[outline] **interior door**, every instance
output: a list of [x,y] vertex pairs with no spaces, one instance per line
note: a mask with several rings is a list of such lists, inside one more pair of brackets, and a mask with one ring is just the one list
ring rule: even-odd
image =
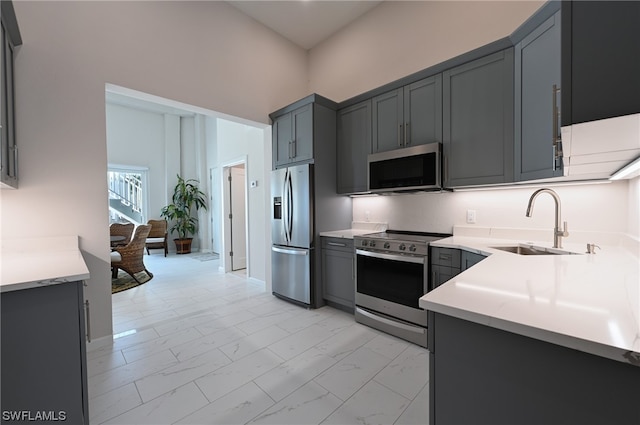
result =
[[246,268],[247,259],[246,250],[246,200],[245,202],[246,186],[245,171],[244,164],[230,168],[229,180],[230,186],[230,192],[231,252],[233,253],[231,257],[231,268],[234,271]]

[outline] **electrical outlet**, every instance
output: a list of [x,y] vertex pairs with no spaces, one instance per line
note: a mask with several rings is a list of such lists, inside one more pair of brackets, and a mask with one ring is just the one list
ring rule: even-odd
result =
[[470,209],[468,210],[467,211],[467,218],[466,220],[468,224],[475,224],[476,222],[476,210],[472,210]]

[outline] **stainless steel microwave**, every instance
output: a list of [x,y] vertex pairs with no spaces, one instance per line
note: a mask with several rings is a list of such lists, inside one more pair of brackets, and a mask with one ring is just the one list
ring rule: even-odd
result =
[[430,190],[440,190],[442,186],[441,159],[441,143],[436,143],[427,144],[368,155],[368,190],[373,193]]

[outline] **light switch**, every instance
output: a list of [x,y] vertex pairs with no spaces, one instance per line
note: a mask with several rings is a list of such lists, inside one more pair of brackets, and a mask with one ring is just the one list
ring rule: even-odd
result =
[[476,210],[472,210],[470,209],[468,210],[467,211],[467,220],[466,220],[468,224],[475,224],[476,222]]
[[252,188],[256,188],[258,185],[258,181],[256,180],[254,180],[250,182],[250,187]]

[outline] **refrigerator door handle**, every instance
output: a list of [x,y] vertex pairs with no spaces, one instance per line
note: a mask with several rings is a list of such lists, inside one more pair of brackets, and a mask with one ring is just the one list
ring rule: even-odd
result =
[[272,251],[284,254],[293,255],[299,255],[304,256],[308,255],[309,250],[288,249],[272,246]]
[[289,218],[288,217],[288,201],[289,203],[287,187],[288,175],[289,171],[286,169],[283,184],[283,200],[282,198],[283,205],[282,224],[285,241],[288,245],[289,242],[288,225]]
[[287,187],[288,201],[287,205],[288,211],[288,222],[287,226],[288,236],[288,242],[290,243],[293,237],[292,233],[293,227],[293,188],[292,175],[290,170],[287,175]]

